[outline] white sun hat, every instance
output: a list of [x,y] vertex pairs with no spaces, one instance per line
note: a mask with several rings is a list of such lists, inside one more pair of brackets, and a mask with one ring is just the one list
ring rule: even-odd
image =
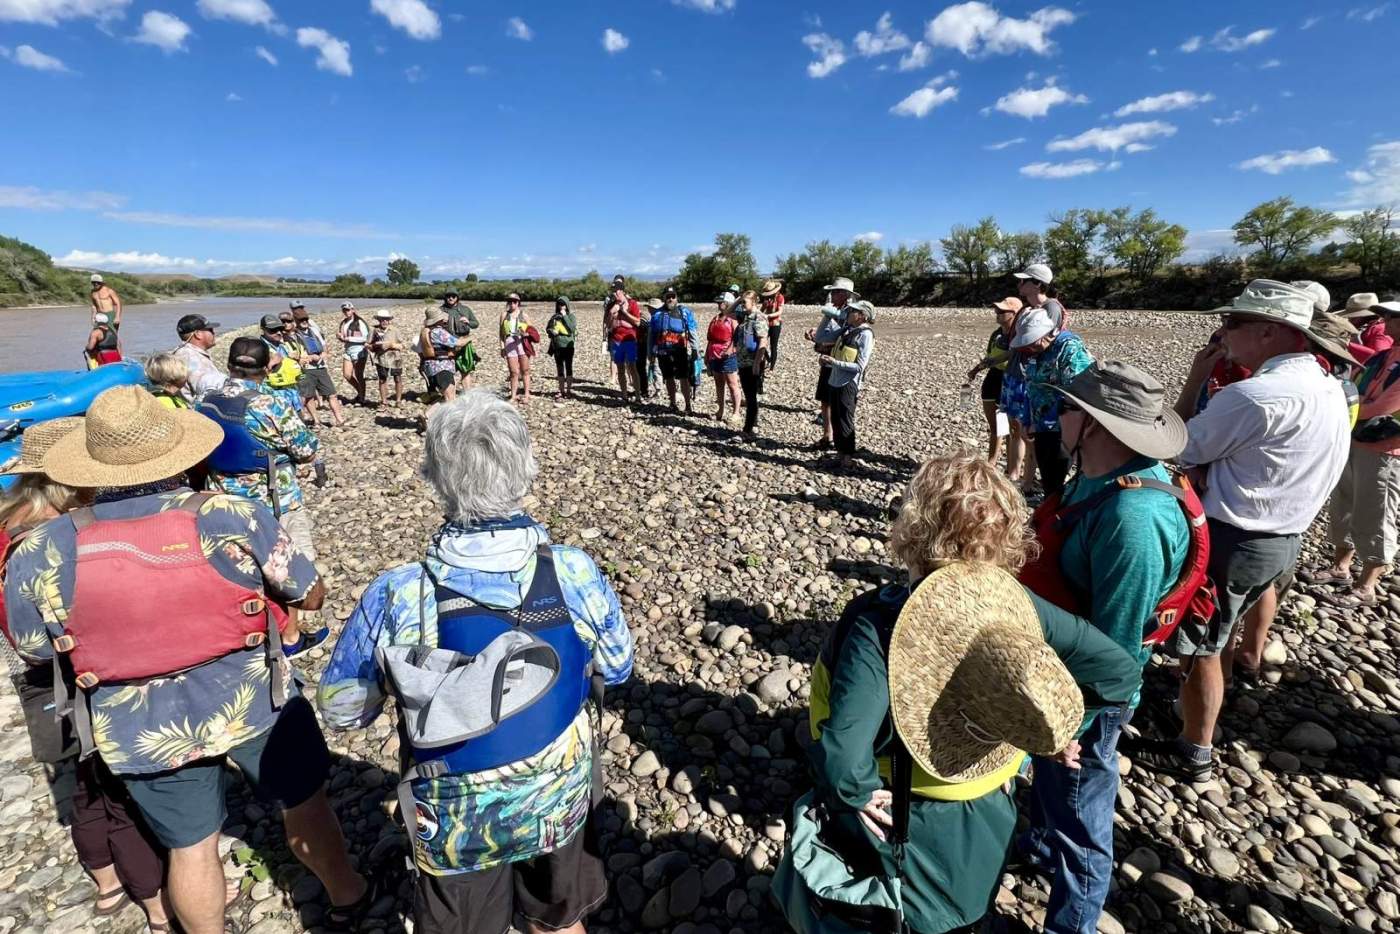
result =
[[1042,308],[1036,308],[1022,314],[1017,321],[1016,330],[1010,345],[1010,349],[1020,349],[1034,343],[1055,331],[1056,327],[1048,312]]

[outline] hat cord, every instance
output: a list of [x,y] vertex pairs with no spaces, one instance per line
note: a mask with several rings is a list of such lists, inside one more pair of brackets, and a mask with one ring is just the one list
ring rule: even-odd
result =
[[990,746],[999,745],[1006,741],[983,728],[968,716],[965,711],[960,708],[958,712],[964,722],[964,729],[976,742]]

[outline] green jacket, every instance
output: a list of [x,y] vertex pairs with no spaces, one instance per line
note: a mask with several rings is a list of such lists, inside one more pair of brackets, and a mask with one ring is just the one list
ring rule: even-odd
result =
[[[563,349],[573,346],[577,332],[577,326],[576,317],[567,303],[562,311],[556,311],[549,320],[546,326],[546,332],[552,347],[556,349]],[[556,326],[559,322],[563,324],[566,329],[566,333],[556,333]]]
[[[808,753],[816,790],[831,814],[831,833],[848,859],[868,872],[894,873],[892,850],[867,832],[856,815],[882,783],[876,759],[888,753],[894,736],[889,714],[887,653],[889,633],[910,589],[891,586],[856,597],[832,633],[839,644],[832,653],[824,649],[820,668],[830,658],[829,714]],[[970,801],[938,801],[915,796],[911,805],[909,841],[905,849],[903,872],[906,916],[915,931],[937,932],[972,924],[984,915],[995,892],[1017,816],[1011,796],[999,790]],[[1085,693],[1086,718],[1083,726],[1104,707],[1126,704],[1139,690],[1141,671],[1135,659],[1087,622],[1031,594],[1045,638]],[[814,671],[814,699],[819,679]]]

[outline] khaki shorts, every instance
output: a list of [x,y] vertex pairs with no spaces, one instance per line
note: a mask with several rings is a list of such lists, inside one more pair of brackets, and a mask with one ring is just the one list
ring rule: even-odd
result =
[[309,510],[303,507],[283,513],[279,518],[279,523],[290,539],[295,548],[314,562],[318,557],[313,540],[314,530],[313,521]]

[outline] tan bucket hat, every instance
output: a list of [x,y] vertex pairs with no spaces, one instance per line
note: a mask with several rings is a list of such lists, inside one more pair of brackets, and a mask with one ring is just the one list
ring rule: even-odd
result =
[[915,762],[935,777],[954,782],[973,780],[1002,768],[1025,752],[1050,756],[1064,749],[1076,734],[1085,716],[1081,691],[1065,667],[1045,641],[1033,603],[1014,575],[991,564],[957,562],[939,569],[924,579],[902,608],[889,645],[889,682],[892,722]]
[[223,441],[223,430],[216,422],[192,410],[167,408],[141,386],[122,386],[105,390],[93,400],[82,424],[57,441],[43,457],[42,469],[53,481],[77,488],[125,487],[151,483],[175,477],[204,459]]
[[1371,309],[1380,302],[1379,296],[1373,292],[1351,294],[1347,300],[1342,316],[1351,319],[1372,317],[1376,314]]
[[38,474],[43,473],[42,464],[45,455],[56,442],[75,429],[83,424],[83,417],[64,417],[34,424],[23,431],[20,453],[14,462],[2,471],[7,475]]
[[764,282],[760,293],[761,297],[772,297],[778,294],[783,288],[783,284],[780,280],[774,279],[769,279]]
[[1352,355],[1350,345],[1359,333],[1356,327],[1343,316],[1328,312],[1316,312],[1309,333],[1310,339],[1326,353],[1358,366],[1363,364]]
[[424,326],[429,327],[435,324],[448,321],[450,316],[439,307],[431,307],[424,310]]
[[1165,389],[1159,381],[1141,369],[1117,360],[1097,361],[1074,377],[1067,387],[1052,386],[1048,387],[1070,399],[1123,444],[1135,452],[1157,460],[1169,460],[1180,454],[1187,442],[1187,432],[1184,422],[1166,403]]
[[859,298],[860,296],[856,290],[853,281],[847,277],[835,277],[832,283],[823,287],[826,292],[838,290],[846,291],[850,294],[851,298]]

